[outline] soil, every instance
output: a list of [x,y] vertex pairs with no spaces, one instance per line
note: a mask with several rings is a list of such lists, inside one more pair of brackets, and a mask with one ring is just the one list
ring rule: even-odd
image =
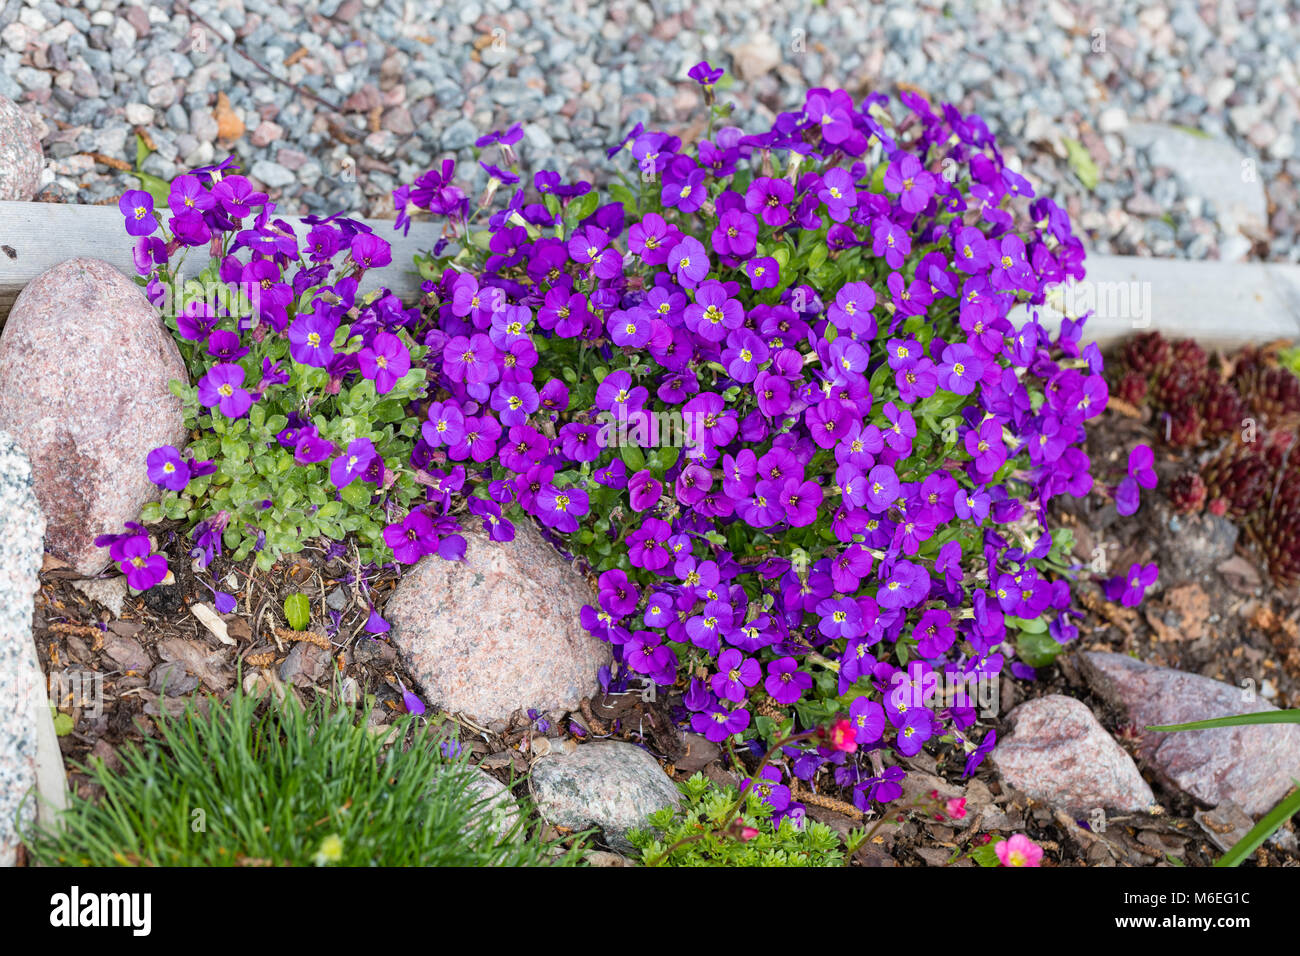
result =
[[[72,786],[93,797],[90,782],[72,766],[94,755],[112,762],[118,748],[157,732],[154,717],[182,712],[190,696],[228,694],[236,680],[308,701],[320,694],[353,702],[374,695],[374,721],[385,722],[403,711],[401,688],[413,686],[391,644],[364,631],[372,600],[380,609],[396,575],[384,572],[360,586],[357,563],[311,548],[265,573],[218,558],[210,570],[194,572],[176,535],[166,549],[177,582],[123,600],[120,615],[75,587],[78,575],[47,559],[36,604],[34,633],[45,673],[93,672],[102,675],[102,709],[73,683],[62,708],[74,726],[60,741]],[[1158,562],[1161,578],[1137,609],[1106,603],[1097,584],[1081,582],[1075,594],[1084,611],[1076,650],[1110,650],[1254,689],[1277,707],[1300,707],[1300,590],[1273,587],[1259,558],[1226,517],[1175,515],[1162,491],[1194,455],[1163,448],[1148,413],[1114,401],[1090,430],[1087,449],[1100,482],[1118,481],[1132,446],[1145,442],[1155,449],[1160,488],[1145,492],[1139,513],[1122,521],[1105,492],[1053,501],[1053,521],[1073,529],[1078,562],[1109,577],[1137,562]],[[1105,821],[1076,821],[1003,786],[986,761],[971,779],[961,779],[965,755],[943,746],[902,763],[909,770],[904,797],[852,863],[864,866],[976,865],[967,855],[994,834],[1025,833],[1045,848],[1045,866],[1207,866],[1231,844],[1234,820],[1204,812],[1187,795],[1167,790],[1142,767],[1166,813],[1112,817]],[[681,694],[648,699],[636,689],[583,702],[579,713],[524,716],[486,728],[444,716],[430,722],[431,733],[457,736],[488,771],[524,795],[522,776],[535,756],[573,746],[576,738],[618,738],[642,744],[680,781],[699,771],[722,783],[737,783],[730,759],[713,745],[676,727]],[[1080,680],[1067,653],[1028,682],[1002,679],[1001,713],[1028,699],[1057,692],[1083,699],[1131,752],[1135,735]],[[879,822],[852,809],[851,795],[819,776],[816,795],[798,793],[809,815],[842,832]],[[1300,866],[1293,820],[1245,866]],[[216,618],[227,634],[224,642],[193,613],[196,604],[212,605],[211,585],[239,596],[236,612]],[[282,600],[297,591],[308,595],[314,619],[303,633],[288,630]],[[934,796],[967,798],[965,818],[937,820],[930,805]],[[1000,718],[990,724],[1003,737],[1008,729]],[[615,854],[601,854],[603,862],[622,862]]]

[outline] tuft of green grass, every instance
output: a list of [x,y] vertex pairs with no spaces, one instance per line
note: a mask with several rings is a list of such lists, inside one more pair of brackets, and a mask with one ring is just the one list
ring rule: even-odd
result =
[[33,830],[26,841],[33,861],[52,866],[156,865],[161,866],[519,866],[581,863],[585,851],[541,839],[522,806],[516,822],[503,826],[500,807],[473,788],[478,771],[463,759],[444,759],[435,740],[406,717],[377,731],[368,727],[368,711],[332,710],[323,700],[310,707],[252,697],[238,691],[224,701],[208,697],[206,713],[192,702],[183,716],[159,719],[160,736],[120,751],[121,768],[111,772],[101,759],[80,767],[104,792],[98,801],[74,797],[57,831]]

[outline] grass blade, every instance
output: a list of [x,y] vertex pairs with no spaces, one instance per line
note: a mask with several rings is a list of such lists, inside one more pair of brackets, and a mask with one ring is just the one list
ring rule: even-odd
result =
[[1217,867],[1236,867],[1247,858],[1270,836],[1276,831],[1293,815],[1300,811],[1300,782],[1293,780],[1297,788],[1254,826],[1245,836],[1213,865]]

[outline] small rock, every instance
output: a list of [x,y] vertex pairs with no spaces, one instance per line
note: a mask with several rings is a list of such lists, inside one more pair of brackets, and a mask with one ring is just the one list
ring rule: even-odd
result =
[[293,173],[282,165],[269,160],[261,159],[254,163],[251,170],[252,177],[272,188],[283,188],[296,181]]
[[[21,442],[32,460],[37,494],[48,521],[45,548],[85,576],[97,575],[109,562],[108,550],[94,545],[96,535],[122,532],[124,522],[138,520],[141,507],[158,493],[142,464],[150,451],[162,445],[184,446],[185,436],[180,402],[167,386],[171,379],[189,382],[184,363],[155,310],[135,284],[109,264],[92,258],[68,259],[29,282],[15,302],[0,338],[0,424]],[[67,342],[77,341],[77,362],[67,362]]]
[[507,787],[494,777],[481,769],[475,768],[468,789],[476,803],[482,803],[481,812],[489,814],[491,819],[488,828],[499,841],[507,837],[520,821],[520,809]]
[[144,650],[136,639],[113,634],[105,638],[103,652],[124,671],[133,671],[142,676],[147,674],[153,668],[153,660]]
[[443,149],[456,151],[468,147],[478,138],[479,132],[475,124],[465,118],[453,123],[444,130],[441,139],[441,145]]
[[200,683],[199,678],[188,674],[184,664],[177,662],[165,662],[154,669],[151,674],[149,684],[150,689],[157,693],[164,693],[168,696],[173,697],[183,696],[196,690]]
[[121,616],[124,602],[127,596],[127,585],[125,576],[118,575],[110,578],[81,580],[72,582],[74,587],[89,598],[106,608],[117,618]]
[[325,602],[330,609],[341,612],[346,607],[348,600],[347,593],[342,586],[337,586],[326,595]]
[[282,138],[284,130],[280,125],[270,121],[262,121],[249,137],[250,141],[254,146],[262,148]]
[[1158,561],[1162,578],[1170,580],[1200,581],[1233,556],[1240,531],[1234,522],[1224,517],[1213,515],[1207,511],[1197,515],[1177,515],[1171,519],[1170,530],[1176,533],[1170,540],[1170,546],[1161,550]]
[[771,35],[761,34],[743,44],[733,48],[732,53],[736,71],[741,79],[752,81],[758,79],[773,70],[781,60],[781,49]]
[[1140,731],[1139,752],[1168,783],[1210,806],[1232,801],[1257,818],[1268,811],[1286,794],[1300,765],[1300,726],[1293,724],[1259,725],[1194,731],[1148,732],[1146,726],[1176,724],[1246,713],[1277,711],[1259,698],[1249,699],[1242,689],[1206,677],[1151,665],[1124,655],[1091,651],[1081,656],[1082,672],[1089,685],[1111,704],[1123,710]]
[[721,750],[719,746],[709,741],[703,735],[687,732],[682,735],[682,742],[686,752],[674,762],[674,767],[679,771],[686,773],[693,773],[702,769],[720,756]]
[[1193,815],[1196,821],[1214,844],[1222,851],[1226,852],[1244,837],[1254,825],[1254,820],[1232,801],[1227,801],[1209,810],[1196,810]]
[[155,115],[154,109],[149,105],[142,103],[128,103],[125,108],[125,116],[128,123],[138,126],[147,126],[153,123]]
[[1124,110],[1118,107],[1111,107],[1101,112],[1098,118],[1098,129],[1103,133],[1114,133],[1123,130],[1128,124],[1128,117]]
[[30,201],[40,189],[44,160],[40,139],[26,116],[18,106],[0,95],[0,201]]
[[594,826],[602,831],[604,844],[622,853],[632,853],[635,848],[625,837],[629,830],[646,826],[649,814],[680,801],[679,790],[651,755],[635,745],[619,741],[600,741],[578,747],[572,754],[547,756],[535,761],[529,781],[530,790],[542,816],[551,825],[583,830]]
[[1084,814],[1098,807],[1138,813],[1155,806],[1155,797],[1128,754],[1110,737],[1084,702],[1060,695],[1049,695],[1026,702],[1013,710],[1009,716],[1014,735],[998,742],[989,759],[1008,784],[1035,799],[1074,814]]
[[611,660],[608,648],[580,626],[580,609],[594,598],[585,580],[540,535],[528,519],[516,523],[516,536],[513,542],[493,542],[480,533],[468,533],[465,559],[459,562],[428,556],[406,571],[386,606],[393,641],[430,704],[490,720],[507,717],[518,708],[575,709],[580,699],[597,693],[597,671]]
[[281,680],[298,684],[310,683],[315,684],[329,671],[330,653],[318,646],[307,641],[299,641],[294,644],[279,670]]

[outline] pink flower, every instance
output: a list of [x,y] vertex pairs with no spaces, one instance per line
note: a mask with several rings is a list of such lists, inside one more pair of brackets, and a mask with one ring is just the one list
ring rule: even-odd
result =
[[1038,867],[1044,853],[1042,848],[1023,834],[1015,834],[1010,838],[997,844],[995,851],[1002,865],[1010,867]]
[[856,730],[852,721],[845,719],[840,719],[829,726],[829,739],[834,750],[849,753],[856,751],[858,745]]

